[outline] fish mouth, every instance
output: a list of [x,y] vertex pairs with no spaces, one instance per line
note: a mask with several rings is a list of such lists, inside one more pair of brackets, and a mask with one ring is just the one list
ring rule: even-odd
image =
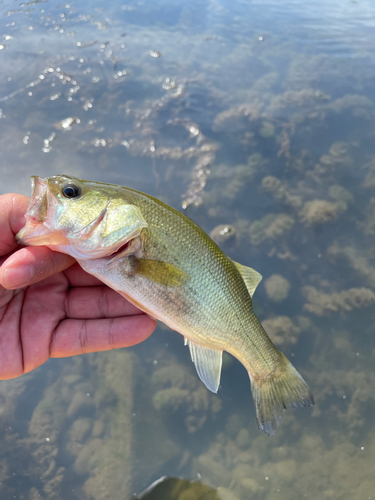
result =
[[17,233],[15,237],[18,244],[25,246],[31,245],[34,246],[41,246],[43,245],[48,246],[65,245],[70,244],[66,237],[57,232],[52,234],[49,229],[42,224],[34,224],[27,221],[26,225]]
[[38,241],[43,240],[43,242],[48,231],[47,229],[43,224],[46,217],[47,209],[47,184],[44,178],[36,176],[31,176],[31,185],[32,193],[29,200],[27,210],[25,214],[26,225],[17,233],[15,237],[17,242],[22,245],[28,245],[29,243],[38,244]]
[[31,183],[32,193],[30,198],[25,216],[25,220],[33,224],[43,223],[46,219],[48,206],[47,189],[48,186],[46,178],[35,176],[31,176]]
[[37,176],[31,176],[31,186],[32,192],[25,215],[26,225],[16,234],[15,238],[18,244],[25,246],[30,245],[37,246],[48,245],[65,245],[69,242],[61,233],[51,233],[50,229],[44,225],[47,218],[48,206],[48,179]]

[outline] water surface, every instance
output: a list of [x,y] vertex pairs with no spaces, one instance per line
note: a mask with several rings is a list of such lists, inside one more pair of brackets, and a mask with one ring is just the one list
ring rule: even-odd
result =
[[[247,373],[237,361],[226,356],[219,394],[210,394],[198,379],[181,336],[161,325],[150,339],[135,348],[50,361],[27,376],[0,384],[0,499],[126,500],[164,474],[200,481],[217,490],[223,500],[375,499],[374,361],[375,211],[375,126],[374,117],[375,7],[371,1],[242,1],[68,2],[51,1],[0,2],[0,102],[1,194],[12,191],[29,194],[29,175],[71,174],[82,178],[124,184],[158,197],[177,208],[187,207],[187,214],[215,238],[232,259],[256,268],[264,277],[254,297],[255,310],[275,343],[293,362],[315,392],[315,407],[286,413],[277,434],[270,438],[258,432]],[[231,228],[223,237],[221,225]]]

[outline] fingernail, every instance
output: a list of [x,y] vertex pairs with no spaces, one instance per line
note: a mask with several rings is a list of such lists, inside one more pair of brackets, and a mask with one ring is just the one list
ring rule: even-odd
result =
[[29,284],[31,280],[34,276],[34,270],[31,266],[27,265],[22,265],[20,266],[6,269],[3,276],[4,282],[7,288],[20,288]]

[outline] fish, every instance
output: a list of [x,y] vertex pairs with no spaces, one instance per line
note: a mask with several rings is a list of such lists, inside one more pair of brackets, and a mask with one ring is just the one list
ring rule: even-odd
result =
[[131,500],[181,500],[186,499],[205,500],[221,500],[218,491],[213,489],[206,485],[198,481],[195,481],[167,476],[163,476],[156,480],[141,493],[135,496],[133,495]]
[[217,245],[196,223],[182,213],[150,195],[122,186],[82,180],[64,174],[50,177],[32,176],[32,193],[25,216],[26,224],[15,237],[21,245],[46,246],[52,250],[68,254],[75,258],[83,269],[116,291],[151,317],[162,322],[183,336],[199,377],[209,390],[216,393],[220,383],[223,351],[227,351],[241,362],[249,374],[258,428],[271,436],[279,425],[283,411],[288,408],[305,407],[314,404],[313,396],[304,379],[284,355],[274,346],[254,312],[252,297],[262,277],[258,272],[231,259]]

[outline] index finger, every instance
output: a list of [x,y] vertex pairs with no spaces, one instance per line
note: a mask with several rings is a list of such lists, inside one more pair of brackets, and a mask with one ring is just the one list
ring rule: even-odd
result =
[[15,239],[15,235],[25,224],[24,215],[26,211],[28,202],[28,197],[18,194],[7,194],[0,196],[0,232],[1,236],[0,243],[0,255],[6,255],[19,247]]

